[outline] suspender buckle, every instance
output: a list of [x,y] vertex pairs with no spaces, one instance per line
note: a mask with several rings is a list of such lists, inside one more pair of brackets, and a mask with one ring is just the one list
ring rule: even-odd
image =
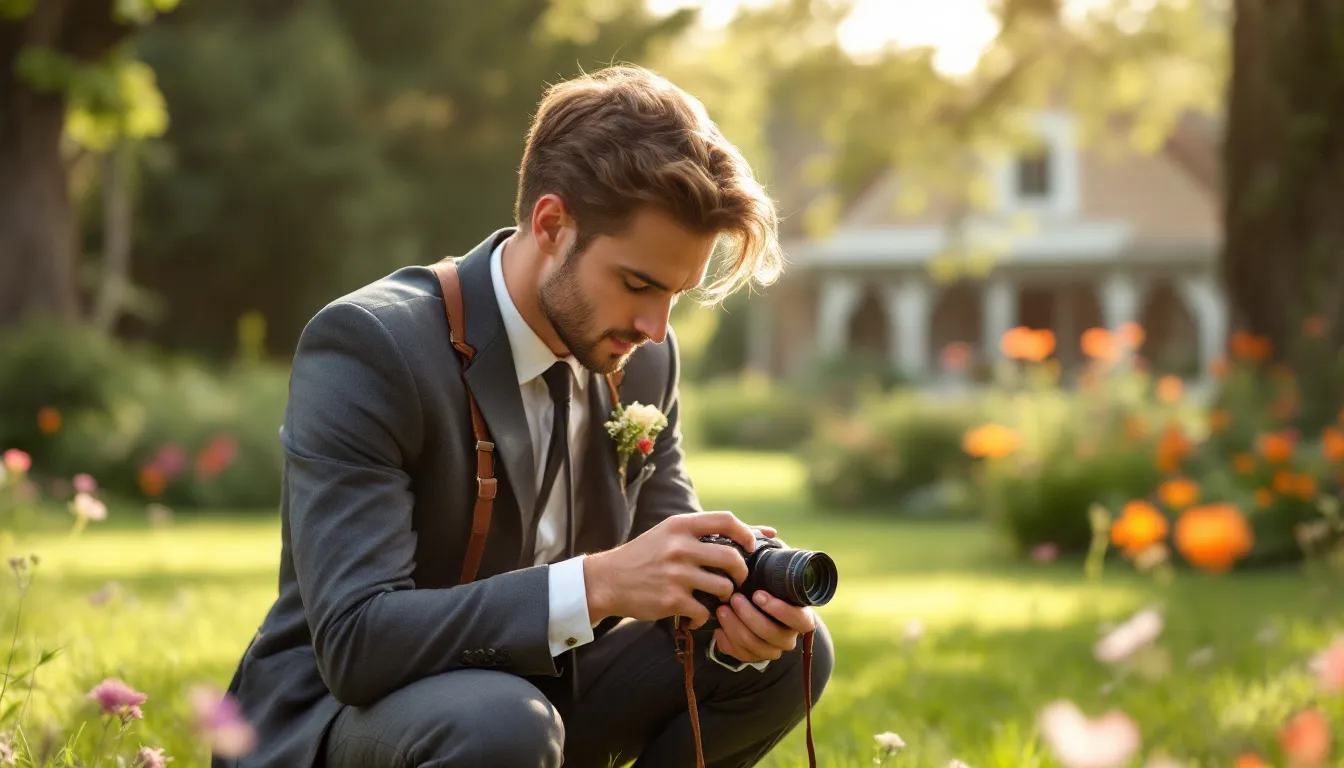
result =
[[476,451],[493,452],[495,447],[494,442],[483,440],[478,440],[476,446]]

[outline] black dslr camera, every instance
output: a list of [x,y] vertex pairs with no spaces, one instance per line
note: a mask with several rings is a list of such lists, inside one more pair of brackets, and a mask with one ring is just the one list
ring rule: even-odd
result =
[[[717,534],[701,537],[701,541],[729,546],[738,551],[746,561],[748,573],[746,580],[735,591],[749,598],[759,589],[779,599],[799,607],[824,605],[832,599],[837,588],[838,574],[834,560],[824,552],[787,548],[782,541],[755,531],[755,552],[748,553],[732,539]],[[716,595],[696,590],[693,596],[710,611],[710,620],[700,629],[711,630],[719,627],[715,612],[722,603]],[[710,572],[730,578],[727,573],[717,568],[705,568]]]

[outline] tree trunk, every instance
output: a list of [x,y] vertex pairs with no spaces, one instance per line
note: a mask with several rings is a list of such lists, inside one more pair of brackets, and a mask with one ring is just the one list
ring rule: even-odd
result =
[[94,325],[107,333],[112,331],[125,304],[129,287],[131,236],[133,217],[131,198],[130,166],[132,159],[131,144],[126,140],[121,140],[111,147],[103,159],[101,181],[104,209],[104,254],[100,288],[93,315]]
[[1311,431],[1332,420],[1339,410],[1344,373],[1344,218],[1340,215],[1344,192],[1344,0],[1237,0],[1232,45],[1233,64],[1224,159],[1226,172],[1223,267],[1234,328],[1265,337],[1272,343],[1271,358],[1293,370],[1299,389],[1301,410],[1295,414],[1297,425]]
[[60,150],[65,114],[65,100],[62,94],[35,93],[14,73],[17,55],[22,46],[33,41],[54,40],[62,16],[59,2],[41,2],[26,23],[7,22],[0,31],[0,326],[11,324],[36,310],[68,319],[77,315],[76,287],[74,282],[75,246],[71,205]]
[[1233,66],[1224,157],[1226,172],[1223,267],[1235,327],[1269,338],[1276,360],[1287,362],[1308,318],[1322,318],[1327,341],[1337,348],[1344,342],[1344,216],[1339,215],[1344,194],[1344,20],[1344,3],[1339,0],[1237,0],[1233,37]]

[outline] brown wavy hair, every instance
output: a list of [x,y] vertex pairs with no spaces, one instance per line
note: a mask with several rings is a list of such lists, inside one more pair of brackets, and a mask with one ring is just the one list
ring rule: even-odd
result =
[[596,236],[622,234],[637,211],[647,205],[663,211],[693,233],[718,236],[734,245],[725,265],[703,291],[710,304],[720,301],[753,279],[762,286],[775,282],[783,268],[775,205],[738,149],[724,137],[700,101],[663,77],[642,67],[620,64],[553,85],[544,94],[527,136],[514,214],[520,228],[527,229],[536,200],[548,193],[562,198],[578,226],[576,252],[581,252]]

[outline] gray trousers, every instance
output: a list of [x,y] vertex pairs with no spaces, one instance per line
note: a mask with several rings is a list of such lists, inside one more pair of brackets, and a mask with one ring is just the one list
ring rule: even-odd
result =
[[[696,762],[684,685],[684,673],[665,625],[627,620],[577,654],[581,689],[576,701],[568,693],[569,678],[526,678],[499,671],[475,669],[459,670],[419,680],[364,708],[345,707],[329,729],[324,748],[325,768],[470,768],[490,766],[496,768],[606,768],[637,761],[637,768],[683,768]],[[710,634],[696,632],[695,685],[706,765],[718,768],[753,766],[804,718],[801,653],[802,643],[761,672],[749,667],[735,673],[704,657]],[[824,625],[819,627],[813,643],[813,703],[819,699],[833,668],[833,646]]]

